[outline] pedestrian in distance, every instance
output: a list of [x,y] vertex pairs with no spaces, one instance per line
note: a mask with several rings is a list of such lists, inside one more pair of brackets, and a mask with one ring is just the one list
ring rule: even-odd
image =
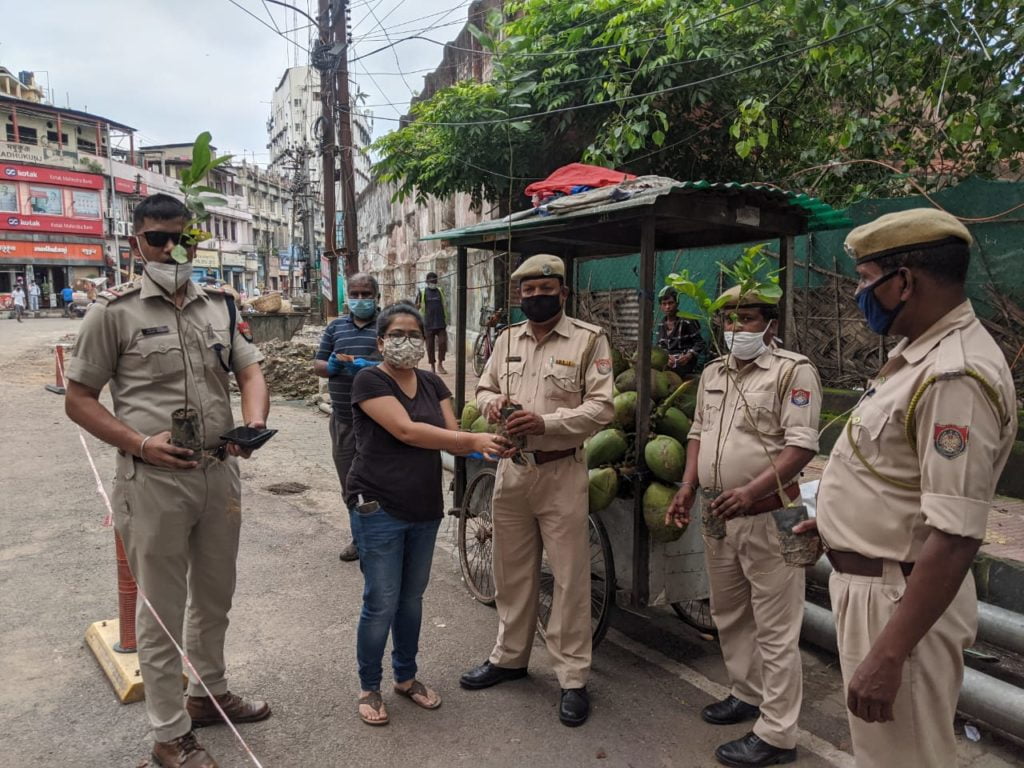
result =
[[351,396],[356,450],[346,486],[346,499],[365,583],[357,636],[357,657],[360,688],[357,713],[367,725],[384,726],[390,719],[381,694],[382,659],[390,632],[392,640],[393,692],[430,711],[441,705],[440,695],[417,679],[417,661],[422,613],[422,597],[428,583],[436,537],[443,513],[441,449],[460,456],[475,452],[500,457],[508,447],[508,440],[495,434],[460,432],[447,385],[435,374],[416,369],[425,351],[424,319],[412,305],[399,302],[382,310],[377,319],[377,345],[383,361],[379,366],[368,367],[356,374]]
[[63,317],[71,317],[71,307],[73,303],[73,298],[74,290],[69,286],[65,286],[61,292],[61,299],[63,307]]
[[713,725],[729,725],[754,720],[752,732],[717,747],[715,757],[726,766],[768,766],[795,761],[797,729],[802,697],[802,666],[798,644],[805,597],[805,570],[784,563],[773,512],[800,498],[798,474],[817,453],[821,390],[818,373],[807,358],[774,345],[778,317],[777,298],[742,292],[736,285],[720,297],[727,300],[720,317],[728,353],[707,365],[700,379],[681,486],[666,513],[666,525],[686,526],[700,488],[707,525],[702,522],[711,606],[730,683],[729,696],[702,709],[702,718]]
[[476,390],[476,401],[491,423],[503,422],[508,436],[525,442],[520,453],[499,463],[492,506],[494,575],[499,625],[496,642],[486,662],[462,675],[460,685],[469,690],[481,689],[526,676],[536,627],[542,549],[546,551],[554,580],[553,601],[545,639],[561,689],[558,718],[568,727],[583,725],[590,713],[590,700],[587,688],[592,656],[590,552],[588,512],[588,473],[582,448],[583,441],[613,420],[611,348],[601,328],[569,317],[563,312],[568,294],[564,264],[558,256],[542,254],[528,258],[510,276],[519,283],[521,306],[527,321],[513,325],[499,337]]
[[29,311],[36,314],[40,308],[40,300],[41,292],[40,287],[36,284],[34,280],[30,280],[28,291],[29,307]]
[[[66,413],[90,434],[118,449],[112,497],[115,528],[121,535],[133,577],[170,634],[169,638],[141,598],[136,619],[139,658],[147,712],[154,736],[152,763],[163,768],[216,768],[217,763],[197,741],[192,728],[224,723],[206,689],[233,724],[268,718],[272,710],[265,701],[244,699],[228,690],[223,647],[236,580],[236,564],[242,515],[238,458],[249,458],[250,451],[219,438],[234,427],[228,376],[233,372],[241,394],[241,410],[246,426],[265,428],[270,399],[259,364],[262,356],[234,322],[233,297],[217,287],[200,287],[191,281],[191,263],[177,264],[170,256],[176,244],[186,244],[190,262],[196,251],[182,233],[190,217],[187,207],[171,196],[156,193],[140,202],[133,212],[134,235],[128,239],[134,255],[145,265],[142,279],[101,292],[84,321],[67,366]],[[201,402],[199,432],[203,437],[202,450],[194,452],[171,442],[171,413],[182,406],[186,385],[194,402]],[[207,687],[190,677],[186,698],[182,697],[182,660],[174,645],[182,646]],[[101,390],[109,384],[113,413],[99,401]]]
[[16,320],[21,324],[26,308],[26,295],[22,283],[17,283],[12,291],[13,307],[13,312]]
[[420,292],[416,303],[425,322],[427,356],[432,371],[447,374],[443,364],[447,350],[448,301],[445,292],[438,284],[438,274],[432,271],[427,273],[425,286]]
[[972,237],[956,217],[935,209],[913,209],[883,216],[850,232],[844,244],[859,277],[856,299],[872,332],[903,337],[865,391],[833,449],[818,488],[817,518],[802,525],[818,529],[833,567],[829,585],[855,761],[861,768],[952,768],[958,764],[953,725],[964,669],[963,651],[973,643],[977,627],[977,595],[971,567],[985,534],[996,484],[1011,452],[1017,430],[1015,386],[1004,354],[976,316],[965,290]]
[[[348,278],[347,299],[349,313],[332,321],[325,329],[315,356],[314,371],[317,376],[328,379],[328,390],[332,406],[329,425],[333,459],[344,499],[355,449],[351,395],[354,377],[358,370],[357,360],[379,360],[376,325],[380,296],[378,284],[374,277],[365,273],[358,273]],[[350,562],[359,559],[354,534],[341,552],[340,560]]]

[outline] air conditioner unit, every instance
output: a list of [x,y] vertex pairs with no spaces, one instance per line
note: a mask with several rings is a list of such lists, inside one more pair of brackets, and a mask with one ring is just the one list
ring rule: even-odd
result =
[[126,221],[116,221],[116,231],[118,235],[126,237],[131,235],[131,230],[130,223]]

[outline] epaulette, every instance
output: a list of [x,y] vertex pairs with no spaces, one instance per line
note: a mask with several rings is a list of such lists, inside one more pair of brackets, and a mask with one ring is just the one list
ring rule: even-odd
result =
[[777,347],[773,347],[773,354],[778,357],[795,361],[799,363],[810,362],[808,357],[802,354],[776,346]]
[[605,329],[600,326],[583,321],[573,317],[569,317],[570,322],[576,326],[595,334],[604,334],[606,333]]
[[967,366],[961,333],[956,329],[941,339],[936,348],[932,369],[939,378],[953,378],[965,375]]
[[141,281],[131,281],[103,290],[97,294],[97,298],[101,298],[106,299],[108,303],[117,300],[133,293],[141,289]]
[[226,286],[219,286],[206,284],[199,286],[208,293],[220,295],[226,295],[231,293]]

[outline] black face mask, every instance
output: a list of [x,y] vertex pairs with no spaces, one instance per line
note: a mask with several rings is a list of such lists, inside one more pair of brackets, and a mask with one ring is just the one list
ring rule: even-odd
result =
[[541,295],[526,297],[521,300],[521,308],[525,316],[533,322],[542,323],[554,318],[561,310],[561,296],[557,295]]

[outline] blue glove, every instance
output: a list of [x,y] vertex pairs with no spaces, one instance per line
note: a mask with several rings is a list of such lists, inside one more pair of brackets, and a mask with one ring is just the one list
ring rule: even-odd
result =
[[356,373],[361,369],[367,367],[373,367],[379,365],[381,361],[375,361],[357,357],[352,362],[345,364],[350,367],[351,373]]
[[339,360],[333,353],[327,362],[327,373],[329,377],[337,376],[339,374],[343,371],[346,364]]

